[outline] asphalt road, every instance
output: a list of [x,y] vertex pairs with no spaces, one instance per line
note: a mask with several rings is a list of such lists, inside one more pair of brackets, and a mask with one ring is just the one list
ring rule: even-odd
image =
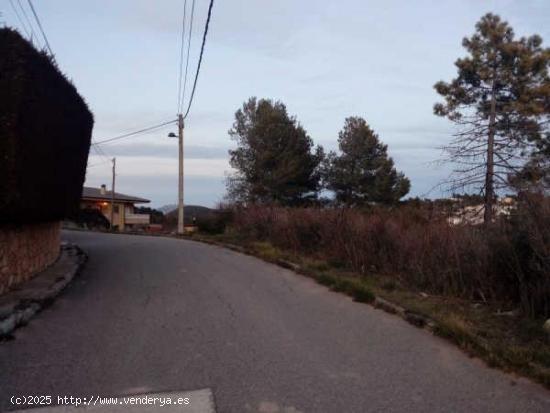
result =
[[482,362],[468,357],[450,344],[410,325],[398,318],[330,291],[306,278],[254,258],[213,246],[167,238],[74,232],[66,232],[64,238],[81,246],[91,256],[84,270],[51,306],[15,333],[15,340],[0,343],[0,410],[15,409],[8,401],[11,395],[117,395],[211,389],[218,412],[310,413],[374,412],[550,412],[550,392],[535,384],[486,367]]

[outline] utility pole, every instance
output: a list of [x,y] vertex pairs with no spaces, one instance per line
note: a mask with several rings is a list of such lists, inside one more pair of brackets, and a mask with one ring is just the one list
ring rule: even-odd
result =
[[115,189],[116,165],[116,158],[112,158],[112,181],[111,200],[110,217],[111,229],[113,232],[114,228],[114,209]]
[[183,142],[184,124],[183,115],[180,113],[178,116],[178,130],[179,152],[179,171],[178,194],[178,222],[177,233],[181,235],[184,234],[184,167],[184,153]]

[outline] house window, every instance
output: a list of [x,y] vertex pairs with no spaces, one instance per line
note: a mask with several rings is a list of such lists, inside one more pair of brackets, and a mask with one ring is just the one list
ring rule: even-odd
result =
[[114,205],[114,213],[117,213],[118,215],[119,211],[119,205]]

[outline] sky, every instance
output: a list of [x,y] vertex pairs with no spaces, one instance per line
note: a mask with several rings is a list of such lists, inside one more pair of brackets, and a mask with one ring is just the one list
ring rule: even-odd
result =
[[[547,47],[550,41],[550,0],[447,0],[443,1],[349,0],[330,1],[316,0],[216,0],[195,98],[185,125],[185,203],[215,206],[225,195],[225,177],[231,172],[227,150],[235,146],[227,132],[232,126],[235,111],[251,96],[281,100],[314,140],[328,151],[337,149],[337,138],[347,116],[364,117],[386,145],[397,167],[409,177],[412,184],[410,196],[437,197],[446,195],[444,188],[437,186],[448,176],[450,167],[439,163],[443,155],[439,148],[450,141],[454,129],[448,120],[433,116],[433,104],[440,100],[432,86],[439,80],[449,81],[456,75],[455,60],[465,54],[460,41],[474,32],[476,22],[487,12],[497,13],[511,24],[518,36],[541,35]],[[34,5],[60,68],[74,83],[94,114],[93,140],[99,141],[176,118],[183,0],[34,0]],[[166,136],[178,128],[169,126],[150,133],[101,145],[105,157],[91,151],[86,176],[86,186],[111,185],[111,156],[117,159],[116,191],[150,199],[153,207],[177,203],[177,140]],[[190,83],[194,76],[209,0],[195,0],[195,7],[188,76]],[[19,1],[31,18],[27,2],[23,0],[0,0],[0,21],[31,33],[19,5]],[[34,41],[40,48],[44,43],[36,27]],[[12,3],[23,22],[18,21]]]

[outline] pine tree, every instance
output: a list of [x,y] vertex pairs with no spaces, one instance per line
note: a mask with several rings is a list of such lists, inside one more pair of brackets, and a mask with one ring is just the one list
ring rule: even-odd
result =
[[463,45],[468,52],[468,56],[457,60],[455,64],[459,75],[449,83],[440,81],[435,86],[436,91],[445,98],[445,102],[434,105],[434,114],[446,117],[459,126],[452,142],[446,148],[448,159],[456,165],[450,180],[452,190],[477,189],[484,197],[484,222],[488,223],[492,221],[494,203],[497,191],[510,185],[510,178],[518,173],[535,149],[545,139],[544,130],[548,128],[548,117],[550,110],[550,86],[548,74],[550,50],[542,48],[542,39],[536,35],[526,38],[516,39],[512,28],[497,15],[487,14],[477,23],[475,34],[463,40]]
[[510,178],[510,183],[516,190],[521,191],[548,193],[550,190],[550,132],[548,132],[545,138],[536,145],[536,149],[532,152],[528,161],[521,170]]
[[329,153],[325,165],[323,174],[326,188],[333,191],[338,202],[352,206],[358,206],[370,203],[378,203],[389,204],[394,203],[407,194],[410,188],[410,182],[403,174],[396,171],[392,158],[388,157],[387,146],[381,143],[377,134],[371,129],[363,118],[357,117],[350,117],[345,120],[344,128],[340,131],[338,139],[340,154],[333,152]]
[[272,203],[282,205],[301,205],[315,199],[319,188],[320,175],[319,166],[324,156],[322,148],[318,146],[314,148],[313,141],[295,118],[288,115],[285,105],[280,102],[252,97],[235,114],[235,121],[228,135],[239,144],[236,149],[229,151],[231,166],[237,171],[227,179],[228,196],[230,200],[257,203]]

